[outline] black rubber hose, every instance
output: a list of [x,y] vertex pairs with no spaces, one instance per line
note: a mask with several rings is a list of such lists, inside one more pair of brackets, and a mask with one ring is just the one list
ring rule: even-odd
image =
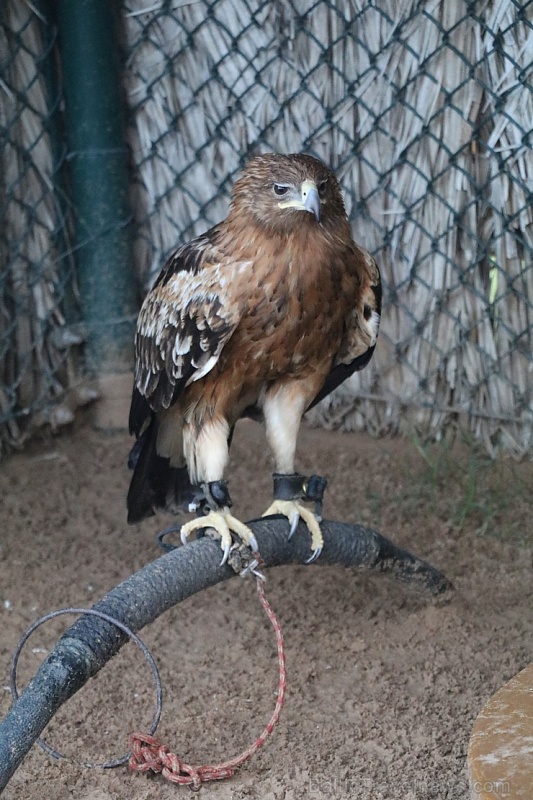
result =
[[[93,616],[85,615],[79,619],[66,631],[0,725],[0,791],[4,788],[34,742],[59,708],[102,668],[127,640],[127,636],[111,624]],[[235,576],[235,570],[227,564],[220,566],[221,550],[219,544],[208,537],[204,537],[167,553],[144,567],[111,591],[92,607],[118,620],[136,633],[168,609],[197,592]],[[435,596],[454,588],[445,576],[428,564],[397,547],[380,534],[358,525],[324,521],[321,526],[324,534],[324,549],[316,564],[376,569]],[[289,542],[287,535],[287,520],[281,516],[249,522],[257,539],[265,567],[294,563],[303,564],[309,557],[309,535],[304,526],[300,526]]]

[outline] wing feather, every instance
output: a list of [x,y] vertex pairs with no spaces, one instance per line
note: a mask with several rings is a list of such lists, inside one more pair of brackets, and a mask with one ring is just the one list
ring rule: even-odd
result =
[[132,404],[130,416],[130,429],[139,435],[145,422],[148,411],[157,412],[172,405],[186,386],[207,374],[216,364],[223,348],[239,323],[242,312],[230,279],[232,272],[243,265],[221,255],[216,246],[216,227],[206,234],[193,240],[181,248],[169,259],[153,288],[145,299],[138,318],[135,345],[135,391],[147,402],[141,403],[138,397]]
[[382,302],[382,287],[379,269],[373,257],[367,252],[357,246],[355,255],[362,269],[362,281],[359,294],[348,318],[345,333],[332,368],[319,392],[307,410],[311,409],[357,371],[362,370],[372,358],[378,337]]

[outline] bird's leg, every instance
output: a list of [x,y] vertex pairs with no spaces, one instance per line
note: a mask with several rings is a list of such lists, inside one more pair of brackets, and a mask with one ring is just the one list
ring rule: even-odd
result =
[[222,565],[227,561],[233,542],[232,533],[236,534],[246,546],[250,548],[254,553],[258,551],[258,546],[256,538],[250,528],[233,516],[230,512],[232,503],[226,483],[221,480],[203,483],[201,487],[203,492],[203,502],[197,507],[203,511],[202,515],[184,524],[181,529],[181,543],[186,544],[188,536],[194,531],[206,529],[212,530],[215,537],[220,539],[223,552]]
[[[281,514],[287,517],[290,523],[289,540],[292,536],[298,525],[300,518],[305,522],[311,534],[311,547],[313,551],[306,563],[311,563],[319,557],[323,548],[323,538],[320,526],[323,497],[327,482],[322,476],[313,475],[308,478],[297,473],[289,474],[273,473],[274,487],[274,501],[263,516]],[[314,513],[302,505],[301,501],[315,502],[315,509]]]
[[[293,535],[301,518],[310,530],[312,553],[309,563],[319,557],[323,547],[323,539],[319,524],[323,493],[327,481],[315,475],[308,479],[294,472],[294,464],[297,436],[302,416],[308,404],[308,398],[316,395],[315,386],[296,382],[273,388],[265,397],[264,410],[267,437],[274,454],[276,470],[274,474],[274,501],[263,516],[282,514],[288,518],[290,525],[289,537]],[[316,502],[316,514],[301,504],[305,500]]]

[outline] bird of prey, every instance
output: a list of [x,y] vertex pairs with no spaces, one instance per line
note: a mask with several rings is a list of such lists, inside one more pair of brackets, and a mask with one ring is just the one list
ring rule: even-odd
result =
[[293,532],[301,516],[311,534],[312,559],[319,555],[324,544],[318,520],[301,502],[311,499],[307,479],[295,472],[295,449],[302,415],[368,362],[375,348],[381,312],[380,272],[372,256],[353,240],[337,178],[320,160],[304,154],[254,156],[234,183],[228,217],[172,254],[144,301],[137,322],[134,384],[129,423],[137,439],[129,458],[134,471],[128,495],[128,522],[136,522],[162,509],[175,512],[179,509],[196,510],[200,515],[181,528],[183,542],[195,530],[211,528],[220,539],[226,561],[235,534],[255,551],[258,546],[251,529],[230,513],[231,499],[224,478],[234,426],[243,415],[263,420],[274,459],[274,502],[265,514],[281,513],[289,519]]

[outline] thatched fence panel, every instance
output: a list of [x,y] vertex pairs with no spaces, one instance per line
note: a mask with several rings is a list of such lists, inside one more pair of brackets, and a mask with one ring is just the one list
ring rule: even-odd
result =
[[[386,290],[382,334],[374,361],[313,413],[315,421],[383,434],[408,428],[433,439],[461,426],[494,453],[501,448],[518,456],[533,452],[533,369],[532,342],[533,266],[533,3],[522,0],[472,2],[336,0],[198,0],[194,2],[122,0],[124,84],[129,114],[128,139],[132,157],[131,195],[134,212],[134,267],[141,287],[148,288],[170,250],[220,219],[226,211],[231,181],[248,156],[257,151],[309,151],[331,164],[341,179],[355,236],[379,258]],[[3,307],[1,319],[13,319]]]
[[44,27],[40,18],[27,3],[9,2],[0,9],[0,131],[1,135],[0,166],[0,454],[6,445],[20,444],[29,420],[50,423],[53,427],[72,418],[72,411],[63,401],[71,383],[70,356],[66,333],[67,296],[73,287],[74,265],[69,248],[69,233],[65,221],[65,200],[56,183],[65,156],[57,151],[60,144],[56,137],[60,97],[59,84],[54,83],[52,72],[56,37],[53,29]]

